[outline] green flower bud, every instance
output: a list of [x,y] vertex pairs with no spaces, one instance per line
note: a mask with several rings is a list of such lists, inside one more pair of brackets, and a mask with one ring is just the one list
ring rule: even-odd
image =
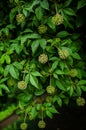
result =
[[55,87],[50,85],[46,88],[47,93],[52,94],[56,93],[55,92]]
[[41,24],[38,28],[38,32],[41,34],[42,34],[46,33],[47,29],[47,26],[46,26],[42,24],[42,26]]
[[42,120],[41,119],[38,123],[38,127],[43,129],[44,128],[46,127],[46,123]]
[[60,59],[67,59],[69,55],[69,54],[68,50],[59,50],[58,54],[59,54]]
[[27,123],[21,123],[20,126],[21,130],[26,130],[28,126]]
[[25,16],[21,13],[20,13],[16,15],[16,19],[17,23],[23,23],[25,20]]
[[52,102],[53,99],[52,96],[47,96],[46,98],[46,102]]
[[52,20],[53,24],[58,25],[62,24],[63,22],[63,16],[57,13],[57,14],[52,17]]
[[78,71],[75,69],[71,69],[69,73],[70,76],[72,77],[76,77],[78,75]]
[[27,83],[26,85],[25,81],[19,81],[18,84],[18,88],[22,90],[23,90],[27,88]]
[[84,106],[85,104],[85,99],[82,97],[78,97],[76,100],[77,105],[80,106]]
[[7,81],[8,88],[9,87],[11,87],[15,85],[16,84],[16,80],[12,78],[9,78]]
[[38,57],[38,61],[43,64],[46,64],[44,63],[48,62],[48,56],[47,55],[43,53],[44,54],[42,54]]

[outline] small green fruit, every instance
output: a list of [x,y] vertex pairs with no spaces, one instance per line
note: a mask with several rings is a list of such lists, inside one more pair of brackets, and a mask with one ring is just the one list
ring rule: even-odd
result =
[[41,119],[38,123],[38,127],[43,129],[44,128],[46,127],[46,123],[42,120]]
[[21,130],[26,130],[28,126],[27,123],[23,122],[25,123],[21,123],[20,126]]
[[17,23],[23,23],[25,20],[25,16],[21,13],[20,13],[16,15],[16,19]]
[[71,69],[69,73],[70,76],[72,77],[76,77],[78,75],[78,71],[75,69]]
[[50,85],[46,88],[47,93],[52,94],[56,93],[55,92],[55,87]]
[[44,53],[42,54],[38,57],[38,61],[43,64],[46,64],[44,63],[48,62],[48,56]]
[[68,50],[59,50],[58,54],[59,54],[60,59],[67,59],[69,55],[69,54]]
[[80,106],[84,106],[85,104],[85,99],[82,97],[78,97],[76,100],[77,105]]
[[46,102],[52,102],[53,100],[52,96],[47,96],[46,98]]
[[8,88],[9,87],[11,87],[15,85],[16,84],[16,80],[12,78],[9,78],[7,81]]
[[19,81],[18,84],[18,88],[22,90],[23,90],[27,88],[27,83],[26,85],[25,81]]
[[42,24],[42,26],[41,24],[38,28],[38,32],[41,34],[42,34],[46,33],[47,29],[47,26],[46,26]]

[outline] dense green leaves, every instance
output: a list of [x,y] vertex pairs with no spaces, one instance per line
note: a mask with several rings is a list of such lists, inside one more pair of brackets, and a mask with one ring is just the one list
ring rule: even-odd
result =
[[[34,0],[30,1],[26,0],[19,1],[11,0],[13,1],[8,0],[5,4],[2,0],[0,5],[4,8],[1,10],[0,21],[0,97],[1,95],[0,102],[3,103],[2,97],[10,103],[15,100],[15,105],[19,108],[17,112],[23,117],[27,114],[27,119],[33,119],[38,118],[42,119],[47,117],[52,118],[54,114],[58,114],[57,108],[61,107],[65,103],[67,106],[71,99],[73,99],[74,103],[77,97],[83,96],[83,91],[86,92],[86,62],[85,64],[86,58],[83,48],[85,41],[85,37],[84,27],[86,19],[84,16],[86,2],[83,0],[76,1],[72,0],[61,1],[63,0],[56,1],[52,0]],[[0,104],[0,109],[3,109],[3,105],[4,104]],[[5,106],[8,105],[8,102],[4,101]]]

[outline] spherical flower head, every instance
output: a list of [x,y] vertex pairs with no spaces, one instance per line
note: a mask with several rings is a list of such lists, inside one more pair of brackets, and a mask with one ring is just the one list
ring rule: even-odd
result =
[[57,14],[52,17],[52,23],[55,25],[59,25],[63,23],[63,16],[62,15],[57,13]]
[[76,77],[78,75],[78,71],[75,69],[71,69],[69,73],[70,76],[72,77]]
[[38,127],[43,129],[44,128],[46,127],[46,123],[42,120],[41,119],[38,123]]
[[58,54],[59,54],[60,59],[64,59],[63,60],[68,58],[69,54],[68,50],[64,49],[66,50],[59,50]]
[[21,130],[26,130],[28,126],[27,123],[23,122],[25,123],[21,123],[20,126]]
[[17,23],[23,23],[25,20],[25,16],[21,13],[20,13],[16,15],[16,19]]
[[47,86],[46,90],[48,94],[54,94],[55,92],[55,87],[50,85],[48,86]]
[[27,83],[26,85],[25,81],[19,81],[18,84],[18,88],[22,90],[23,90],[27,88]]
[[44,53],[42,54],[38,57],[38,61],[42,64],[46,64],[44,63],[48,62],[48,56]]
[[41,24],[38,28],[38,32],[41,34],[42,34],[46,33],[47,29],[47,26],[46,26],[42,24],[42,26]]
[[52,102],[53,100],[52,96],[47,96],[46,98],[46,102]]
[[14,86],[16,84],[16,80],[12,78],[11,78],[7,80],[7,85],[10,87]]
[[80,106],[84,106],[85,104],[85,99],[82,97],[78,97],[76,100],[77,105]]

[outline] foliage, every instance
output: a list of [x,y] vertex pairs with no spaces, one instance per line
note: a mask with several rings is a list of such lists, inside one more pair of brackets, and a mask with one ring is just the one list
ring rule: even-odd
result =
[[[47,117],[52,118],[54,114],[59,113],[58,108],[65,104],[68,105],[71,98],[76,102],[77,97],[82,97],[83,92],[86,92],[86,76],[85,72],[86,70],[85,66],[86,66],[84,54],[81,48],[83,46],[85,37],[86,37],[83,31],[79,32],[85,24],[86,19],[84,16],[84,11],[86,6],[86,2],[83,0],[76,1],[72,0],[65,0],[67,1],[61,0],[30,0],[32,1],[24,0],[10,0],[8,1],[2,1],[0,6],[2,15],[0,15],[0,96],[1,96],[0,100],[7,96],[7,101],[9,100],[11,104],[15,100],[15,104],[17,107],[17,114],[25,117],[24,119],[26,120],[26,116],[30,120],[37,118],[42,119]],[[3,112],[4,108],[0,105]]]

